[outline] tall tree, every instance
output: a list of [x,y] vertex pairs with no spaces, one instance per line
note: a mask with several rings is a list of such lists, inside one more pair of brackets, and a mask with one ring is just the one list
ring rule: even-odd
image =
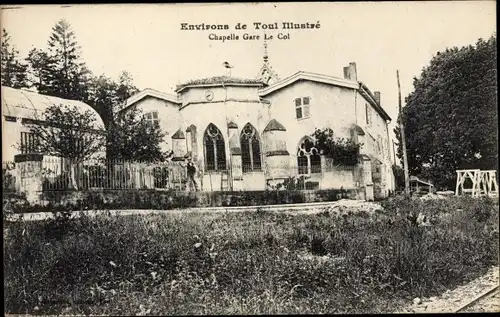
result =
[[139,90],[134,84],[132,75],[128,72],[124,70],[120,75],[119,80],[118,87],[116,92],[119,104],[122,104],[129,98],[133,95],[139,92]]
[[10,36],[5,29],[2,29],[1,44],[1,85],[10,87],[15,88],[25,88],[29,87],[27,79],[27,65],[20,62],[19,59],[19,53],[12,44]]
[[[126,70],[121,72],[118,83],[107,77],[104,74],[98,77],[93,78],[89,91],[89,102],[99,114],[103,120],[107,130],[111,132],[108,134],[107,157],[111,159],[118,157],[123,157],[119,154],[124,151],[116,144],[125,144],[116,139],[117,135],[112,134],[115,129],[116,116],[128,98],[139,91],[137,87],[133,83],[133,78]],[[128,134],[123,132],[124,129],[134,129],[133,125],[131,126],[123,125],[123,120],[119,120],[117,129],[121,130],[122,135]]]
[[[420,78],[414,78],[414,90],[406,99],[406,106],[403,110],[403,118],[407,133],[406,138],[410,171],[414,174],[420,174],[424,177],[433,179],[439,187],[453,187],[456,177],[455,169],[498,169],[498,145],[497,106],[496,34],[488,40],[479,39],[475,45],[460,48],[454,47],[438,53],[423,70]],[[397,154],[401,158],[401,148]],[[402,137],[396,132],[397,138]]]
[[66,20],[60,20],[52,29],[52,33],[49,38],[48,43],[48,53],[51,63],[51,71],[49,74],[49,82],[47,86],[47,94],[63,98],[85,101],[88,100],[87,86],[91,75],[89,70],[81,60],[81,47],[78,45],[75,34],[70,25]]
[[52,69],[53,65],[53,61],[47,53],[40,49],[33,48],[33,49],[29,51],[28,56],[26,59],[28,63],[28,79],[30,83],[30,87],[35,87],[39,93],[44,94],[50,93],[50,74],[53,73]]
[[114,107],[118,104],[118,99],[117,94],[118,84],[108,77],[103,74],[98,77],[94,77],[89,84],[89,103],[99,114],[103,120],[107,129],[108,129],[113,121],[112,111]]

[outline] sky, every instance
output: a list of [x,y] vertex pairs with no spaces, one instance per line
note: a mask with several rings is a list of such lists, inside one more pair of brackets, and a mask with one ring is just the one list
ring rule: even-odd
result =
[[[232,75],[238,77],[255,78],[262,64],[264,33],[275,38],[268,41],[269,63],[282,79],[302,70],[339,77],[343,77],[343,67],[354,61],[357,65],[358,79],[367,85],[371,91],[381,91],[381,104],[393,119],[393,126],[398,114],[398,96],[396,70],[399,70],[403,100],[413,89],[413,81],[436,53],[449,47],[473,44],[480,38],[488,39],[496,30],[496,1],[420,1],[416,2],[277,3],[173,4],[158,4],[74,5],[63,7],[56,5],[17,6],[13,9],[3,6],[0,23],[12,37],[12,41],[23,59],[33,47],[45,49],[52,27],[62,18],[70,23],[82,50],[82,58],[95,75],[104,74],[116,80],[123,69],[132,74],[135,83],[140,89],[151,88],[173,94],[176,85],[191,79],[202,78],[228,74],[222,63],[226,61],[233,65]],[[270,23],[320,23],[320,28],[296,30],[255,30],[253,22]],[[228,24],[229,30],[191,31],[181,30],[181,23],[198,24]],[[208,40],[211,33],[221,36],[239,35],[240,40],[226,41]],[[260,40],[242,40],[243,33],[261,36]],[[248,24],[248,30],[234,30],[236,23]],[[290,38],[285,40],[275,39],[279,33],[288,34]]]

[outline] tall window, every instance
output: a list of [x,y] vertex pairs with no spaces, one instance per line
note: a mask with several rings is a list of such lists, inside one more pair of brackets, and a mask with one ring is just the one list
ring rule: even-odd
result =
[[146,120],[151,127],[159,127],[159,122],[158,113],[157,111],[153,111],[145,114],[145,116]]
[[38,139],[35,134],[28,132],[21,132],[21,136],[20,149],[22,154],[35,153],[37,153],[38,149]]
[[318,150],[314,146],[313,140],[309,138],[305,138],[300,144],[298,149],[297,156],[298,170],[298,174],[302,175],[307,174],[321,173],[321,157]]
[[225,150],[224,139],[221,132],[215,125],[211,123],[207,128],[204,135],[205,161],[206,163],[204,168],[208,171],[217,171],[226,169],[226,155]]
[[301,98],[297,98],[295,99],[296,117],[298,119],[302,119],[309,118],[310,116],[310,97],[303,97]]
[[261,153],[260,144],[258,139],[257,132],[252,125],[248,123],[244,127],[241,134],[240,140],[241,144],[242,156],[242,168],[243,172],[257,171],[261,171]]

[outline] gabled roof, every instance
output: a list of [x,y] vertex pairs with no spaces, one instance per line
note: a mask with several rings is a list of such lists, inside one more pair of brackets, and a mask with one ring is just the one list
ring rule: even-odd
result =
[[353,89],[359,91],[360,93],[375,109],[385,120],[391,120],[390,117],[376,100],[373,94],[366,85],[361,82],[341,78],[337,77],[314,73],[308,72],[300,71],[286,78],[259,91],[259,95],[263,97],[278,90],[286,87],[300,80],[304,80],[322,83],[342,87]]
[[269,94],[292,84],[300,80],[306,80],[328,84],[349,88],[356,89],[360,88],[356,81],[348,80],[336,77],[330,76],[315,73],[300,71],[284,79],[261,90],[259,94],[261,96],[265,96]]
[[271,131],[286,131],[285,127],[281,124],[275,119],[272,119],[268,124],[264,130],[264,132]]
[[122,111],[128,108],[139,101],[145,98],[149,97],[153,97],[174,103],[179,105],[182,103],[181,102],[176,95],[169,94],[149,88],[147,88],[143,90],[127,99],[124,106],[121,110]]
[[232,121],[228,123],[228,128],[232,129],[231,128],[237,129],[238,127],[238,125]]

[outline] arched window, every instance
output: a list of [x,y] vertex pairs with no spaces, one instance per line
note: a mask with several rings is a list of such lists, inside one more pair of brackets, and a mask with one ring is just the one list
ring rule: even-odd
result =
[[297,156],[298,170],[298,174],[302,175],[307,174],[321,173],[321,157],[318,150],[314,146],[314,141],[310,138],[306,137],[300,144],[298,149]]
[[225,149],[224,140],[223,136],[221,132],[214,124],[210,123],[205,132],[204,137],[205,161],[205,170],[210,171],[217,171],[226,169],[226,156]]
[[240,138],[242,155],[242,168],[243,172],[257,171],[261,171],[261,151],[260,144],[257,133],[256,129],[249,123],[247,123],[242,130]]

